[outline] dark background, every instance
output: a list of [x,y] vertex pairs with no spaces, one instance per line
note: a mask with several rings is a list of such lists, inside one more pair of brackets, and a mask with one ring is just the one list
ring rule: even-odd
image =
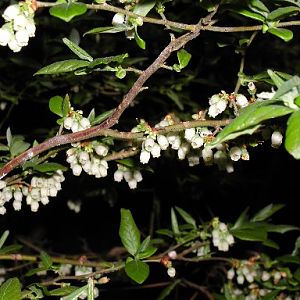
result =
[[[216,215],[225,222],[233,223],[242,211],[248,206],[251,214],[271,203],[283,203],[287,206],[273,217],[273,222],[300,226],[298,199],[300,162],[292,158],[283,148],[273,149],[267,141],[260,146],[249,148],[250,161],[240,161],[234,164],[235,172],[230,174],[218,170],[217,166],[207,167],[200,165],[190,169],[186,161],[179,161],[174,157],[154,159],[149,162],[155,173],[143,172],[144,179],[133,192],[125,183],[115,183],[112,178],[115,167],[111,163],[108,178],[97,180],[88,176],[74,177],[68,172],[61,192],[46,206],[33,213],[24,205],[21,212],[14,212],[10,206],[6,215],[0,217],[0,227],[2,231],[10,229],[10,242],[24,240],[53,254],[96,254],[106,259],[116,259],[107,255],[112,248],[121,245],[118,235],[121,207],[130,208],[138,226],[145,236],[153,230],[170,226],[170,208],[175,205],[184,209],[200,222],[208,221]],[[69,93],[76,109],[83,109],[86,116],[93,106],[98,113],[115,107],[136,78],[131,73],[122,81],[109,74],[92,74],[85,77],[68,76],[64,77],[33,77],[34,73],[43,66],[52,62],[74,57],[61,41],[62,37],[69,36],[76,29],[81,37],[84,32],[96,26],[105,26],[112,16],[111,12],[98,15],[91,13],[85,18],[77,19],[67,24],[49,17],[45,10],[37,13],[38,28],[36,36],[20,54],[13,54],[0,46],[0,78],[1,100],[9,97],[7,110],[0,113],[2,143],[9,125],[14,134],[24,134],[27,141],[41,141],[55,134],[57,129],[55,116],[48,111],[48,100],[53,96]],[[185,48],[194,56],[185,72],[179,74],[161,70],[147,83],[150,88],[137,98],[134,106],[129,108],[120,119],[119,129],[130,130],[136,123],[136,118],[144,118],[153,124],[159,121],[169,112],[176,112],[184,121],[200,109],[207,106],[208,97],[223,90],[229,93],[234,90],[240,60],[240,56],[234,51],[239,39],[251,34],[222,34],[205,32]],[[270,69],[277,70],[295,75],[299,73],[299,30],[294,28],[294,40],[287,44],[273,36],[260,33],[246,53],[245,73],[251,75]],[[149,46],[146,51],[139,50],[134,42],[126,40],[119,33],[116,38],[109,35],[103,36],[98,43],[94,36],[82,37],[80,46],[96,57],[120,54],[122,49],[133,57],[148,57],[135,66],[142,69],[151,63],[168,42],[169,34],[153,25],[145,25],[140,33]],[[169,18],[189,23],[197,21],[199,17],[194,11],[199,11],[198,5],[190,4],[187,10],[176,6],[177,11],[170,9]],[[274,234],[274,238],[280,245],[279,254],[292,251],[298,233],[292,232],[282,236]],[[166,89],[173,89],[178,93],[184,106],[183,112],[165,94]],[[71,199],[82,202],[82,210],[78,215],[67,208],[67,201]],[[155,268],[148,282],[169,280],[159,267]],[[102,297],[109,299],[118,299],[120,290],[129,283],[122,284],[122,278],[120,285]],[[146,289],[135,293],[127,291],[131,298],[141,296],[145,299],[153,299],[153,294]],[[237,24],[242,20],[229,15],[220,25]],[[258,90],[271,90],[264,82],[258,82]],[[229,42],[229,47],[219,48],[217,42]],[[176,60],[175,54],[168,62],[171,66]],[[244,254],[253,246],[246,244]],[[65,158],[63,153],[58,159],[63,163]],[[241,87],[241,92],[246,93],[247,87]],[[286,119],[281,119],[280,124],[284,126]],[[274,250],[268,248],[269,253],[273,254]],[[76,86],[80,92],[74,92]],[[126,293],[122,289],[122,298]]]

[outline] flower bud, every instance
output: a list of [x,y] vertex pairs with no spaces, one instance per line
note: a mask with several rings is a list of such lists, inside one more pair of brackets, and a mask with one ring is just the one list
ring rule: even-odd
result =
[[15,5],[11,5],[6,8],[2,16],[5,20],[9,22],[10,21],[14,20],[21,12],[20,7],[18,4],[13,4]]
[[113,17],[112,21],[112,25],[115,26],[123,25],[125,22],[125,15],[121,13],[116,13]]
[[100,144],[95,147],[95,152],[100,156],[106,156],[108,154],[109,148],[106,146],[102,144]]
[[247,99],[244,95],[240,94],[239,93],[236,97],[236,106],[237,104],[238,108],[242,108],[248,106],[249,103]]
[[140,153],[140,162],[143,164],[147,164],[149,162],[150,158],[151,155],[149,154],[151,153],[145,150],[142,150]]
[[176,272],[175,268],[171,267],[169,268],[168,268],[167,272],[168,276],[172,278],[175,277],[176,273]]
[[279,148],[282,143],[283,137],[282,133],[278,131],[274,131],[271,136],[271,146],[274,148]]
[[168,148],[169,144],[169,142],[166,136],[162,135],[158,135],[157,138],[157,142],[159,145],[161,149],[162,150],[166,150]]
[[114,181],[119,182],[120,182],[124,179],[123,178],[124,175],[122,170],[119,169],[115,171],[114,176]]

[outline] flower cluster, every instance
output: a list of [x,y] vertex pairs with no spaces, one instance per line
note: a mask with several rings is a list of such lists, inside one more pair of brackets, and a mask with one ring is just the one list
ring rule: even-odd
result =
[[120,182],[124,179],[127,182],[130,189],[134,189],[137,187],[137,183],[142,181],[142,175],[140,171],[138,170],[131,169],[124,166],[119,165],[117,170],[115,171],[114,175],[114,179],[116,182]]
[[[251,258],[248,260],[244,260],[236,261],[233,265],[227,272],[227,279],[231,282],[232,290],[232,294],[236,296],[240,296],[244,295],[246,300],[255,300],[262,299],[272,291],[268,287],[275,285],[279,285],[290,280],[288,273],[283,267],[282,271],[275,266],[270,267],[270,262],[264,263],[259,255]],[[275,299],[298,299],[298,293],[293,294],[293,298],[289,295],[283,292]]]
[[8,202],[13,199],[13,203],[12,204],[15,210],[21,210],[23,197],[25,197],[27,205],[30,205],[32,213],[37,211],[41,202],[44,206],[49,203],[49,197],[56,197],[59,190],[61,190],[61,184],[64,180],[63,174],[61,170],[57,170],[51,177],[32,177],[30,185],[26,185],[22,183],[9,186],[6,186],[5,181],[0,180],[0,214],[6,214],[6,209],[4,205]]
[[91,125],[89,119],[82,116],[83,111],[73,111],[69,112],[69,116],[65,118],[64,119],[63,125],[65,129],[70,130],[73,132],[77,132],[91,127]]
[[198,127],[185,129],[184,133],[169,132],[165,135],[159,134],[156,130],[174,124],[174,120],[168,115],[166,118],[156,125],[154,129],[153,128],[145,126],[145,120],[131,131],[138,132],[144,131],[147,135],[142,143],[142,148],[140,154],[140,162],[143,164],[147,164],[152,156],[153,158],[157,158],[161,156],[161,150],[166,150],[170,148],[177,151],[178,159],[182,160],[187,159],[190,167],[200,164],[200,158],[202,158],[205,165],[209,166],[216,163],[220,170],[225,170],[229,173],[235,171],[232,162],[240,160],[249,160],[249,154],[245,145],[239,146],[234,146],[230,148],[226,143],[217,145],[214,150],[208,146],[209,142],[213,139],[213,132],[206,127]]
[[25,2],[22,2],[8,6],[5,10],[2,16],[6,21],[4,25],[0,29],[0,46],[7,46],[14,52],[19,52],[23,47],[28,45],[29,39],[30,37],[34,37],[35,35],[36,28],[34,20],[34,12],[29,1]]
[[234,244],[234,238],[229,232],[226,224],[222,222],[219,222],[218,218],[214,218],[212,222],[213,228],[212,233],[213,245],[218,248],[219,251],[228,251],[230,246]]
[[210,106],[208,111],[208,115],[213,118],[225,111],[229,103],[229,106],[233,106],[234,108],[239,109],[246,107],[249,103],[248,99],[243,95],[241,94],[235,94],[233,93],[229,95],[225,91],[221,91],[221,93],[213,95],[209,100],[209,104]]
[[107,155],[108,151],[108,147],[103,144],[98,144],[94,147],[92,143],[86,146],[81,147],[80,144],[74,147],[67,150],[67,162],[69,163],[73,173],[75,176],[79,176],[83,171],[90,175],[94,175],[97,178],[106,177],[107,175],[108,165],[107,161],[100,158]]

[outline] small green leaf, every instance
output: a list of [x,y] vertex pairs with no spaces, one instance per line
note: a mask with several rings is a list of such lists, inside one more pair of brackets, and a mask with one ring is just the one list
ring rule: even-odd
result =
[[37,268],[31,269],[27,272],[25,274],[26,277],[29,277],[34,275],[40,272],[48,271],[48,269],[44,267],[39,267]]
[[23,246],[18,244],[11,244],[13,245],[9,245],[4,247],[0,249],[0,255],[2,255],[10,253],[17,252],[21,249],[23,248]]
[[78,297],[84,293],[87,292],[88,286],[86,285],[82,287],[77,289],[68,295],[64,297],[61,298],[61,300],[78,300]]
[[268,205],[259,211],[252,217],[251,222],[265,221],[267,219],[275,213],[285,207],[285,205],[283,204],[270,204]]
[[247,207],[240,215],[233,226],[232,225],[231,229],[236,229],[240,227],[245,223],[247,223],[249,219],[248,217],[248,213],[249,207]]
[[64,98],[63,98],[60,96],[53,96],[49,101],[49,107],[52,112],[61,117],[66,117],[69,112],[71,108],[71,107],[68,95]]
[[136,257],[139,259],[144,259],[152,256],[157,250],[158,249],[152,246],[148,246],[145,250],[139,252]]
[[287,42],[293,39],[293,32],[291,30],[283,28],[279,28],[274,27],[270,28],[266,31],[280,38],[286,42]]
[[77,287],[71,286],[67,286],[65,287],[59,288],[49,291],[48,292],[49,296],[64,296],[73,292],[79,288]]
[[236,12],[246,17],[263,22],[265,21],[265,17],[260,14],[254,12],[243,8],[238,8],[240,9],[235,9],[234,12]]
[[300,159],[300,110],[298,110],[293,113],[289,118],[287,122],[286,136],[285,141],[285,147],[288,152],[296,159]]
[[176,235],[180,234],[179,225],[178,227],[178,222],[175,212],[173,208],[171,208],[171,224],[173,233]]
[[78,2],[67,2],[69,3],[64,3],[56,5],[50,8],[49,13],[53,16],[58,18],[66,22],[68,22],[74,18],[74,17],[79,16],[87,12],[87,8],[86,4]]
[[118,63],[122,63],[124,59],[128,57],[128,55],[126,52],[125,54],[121,54],[119,55],[106,57],[98,58],[94,59],[88,66],[89,68],[93,68],[99,65],[105,64],[103,65],[105,65],[109,64],[113,62]]
[[186,51],[187,50],[182,49],[178,51],[177,52],[177,56],[179,63],[181,69],[185,68],[188,64],[191,58],[191,54]]
[[9,234],[9,230],[8,230],[4,231],[5,232],[1,235],[0,242],[0,250],[2,248]]
[[270,12],[269,11],[269,10],[262,1],[258,0],[248,0],[248,6],[254,11],[262,14]]
[[270,21],[277,21],[284,18],[294,14],[298,12],[299,12],[299,8],[298,8],[294,6],[289,6],[287,7],[281,7],[276,9],[270,13],[268,15],[267,19]]
[[87,61],[74,59],[70,59],[68,60],[60,61],[56,62],[44,67],[35,73],[34,75],[48,75],[59,74],[63,73],[72,72],[81,68],[87,67],[90,63]]
[[139,260],[133,260],[125,264],[125,271],[128,276],[136,282],[140,284],[141,284],[148,278],[149,274],[150,273],[148,264],[145,263]]
[[40,164],[33,167],[34,170],[43,173],[52,173],[58,170],[66,171],[67,169],[66,167],[58,163],[50,162],[47,162]]
[[95,116],[91,119],[89,119],[91,124],[92,126],[93,124],[93,126],[101,123],[107,119],[114,113],[115,109],[111,109],[111,110],[106,111],[101,114],[97,116]]
[[11,146],[10,147],[10,151],[11,157],[15,157],[24,152],[30,147],[30,144],[26,142],[23,141],[23,137],[21,138],[17,138],[15,135],[12,140]]
[[270,77],[273,81],[277,88],[279,88],[284,82],[284,80],[278,75],[273,71],[271,70],[267,70],[267,72]]
[[135,31],[134,37],[137,44],[141,49],[145,50],[146,48],[146,44],[144,40],[139,36],[137,31],[137,27],[136,25],[134,29]]
[[0,300],[21,300],[21,285],[19,280],[17,279],[19,278],[11,278],[6,281],[0,286]]
[[262,297],[262,300],[271,300],[276,299],[276,297],[280,292],[280,290],[276,290],[272,291],[266,295]]
[[137,252],[140,246],[140,232],[137,227],[130,211],[122,208],[121,211],[121,221],[119,231],[119,235],[121,239],[122,243],[129,253],[134,256]]
[[89,62],[93,61],[93,57],[89,54],[83,49],[74,43],[70,40],[66,38],[63,38],[63,41],[66,46],[75,54],[80,58],[84,60],[91,61]]
[[300,229],[300,228],[292,225],[284,225],[280,224],[280,225],[271,224],[269,225],[268,226],[268,232],[273,232],[283,234],[290,231],[295,231],[295,230],[299,231]]
[[101,27],[94,28],[86,32],[85,32],[83,36],[88,35],[86,34],[91,34],[108,33],[117,33],[127,31],[131,29],[132,29],[132,27],[125,25],[121,25],[117,26]]
[[184,210],[179,207],[175,206],[175,208],[177,211],[181,216],[187,223],[192,225],[195,229],[197,227],[196,224],[196,222],[194,218],[188,213]]
[[94,300],[94,282],[93,278],[89,278],[88,281],[87,299],[88,300]]
[[44,251],[42,251],[40,255],[41,260],[43,265],[46,269],[50,269],[53,263],[53,262],[50,256]]
[[134,13],[142,16],[146,16],[151,10],[155,6],[156,2],[155,0],[143,0],[134,6],[133,13],[134,11]]

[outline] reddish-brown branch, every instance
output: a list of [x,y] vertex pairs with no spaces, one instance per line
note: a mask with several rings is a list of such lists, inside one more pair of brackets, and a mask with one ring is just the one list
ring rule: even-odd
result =
[[[200,34],[200,26],[193,32],[187,33],[171,41],[149,67],[144,71],[141,74],[110,117],[102,123],[94,127],[78,132],[70,134],[56,136],[30,149],[8,162],[0,171],[0,180],[18,166],[22,165],[26,161],[43,152],[61,145],[73,143],[103,135],[111,135],[104,130],[110,128],[117,123],[120,117],[125,110],[132,102],[139,93],[143,90],[143,86],[148,79],[162,66],[171,54],[184,46],[185,44],[194,39]],[[205,19],[207,26],[209,26],[209,22],[213,15],[212,13]]]

